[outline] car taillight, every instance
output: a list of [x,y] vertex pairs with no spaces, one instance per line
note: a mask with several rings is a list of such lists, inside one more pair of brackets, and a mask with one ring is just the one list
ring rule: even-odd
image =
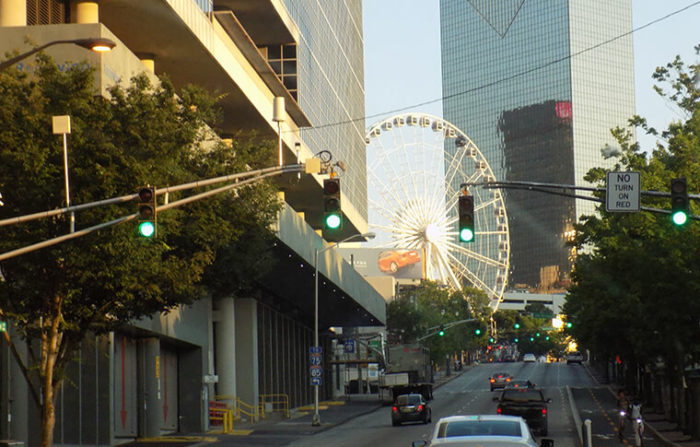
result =
[[423,411],[424,407],[422,404],[418,406],[417,411],[419,412]]
[[509,382],[511,381],[511,378],[507,378],[506,381]]
[[495,379],[490,379],[490,382],[493,383],[495,382]]
[[547,415],[547,410],[548,409],[544,408],[542,410],[542,415],[545,416]]
[[500,407],[497,408],[497,413],[500,414],[501,414],[502,411]]
[[397,412],[398,410],[397,406],[393,406],[392,409],[393,412]]

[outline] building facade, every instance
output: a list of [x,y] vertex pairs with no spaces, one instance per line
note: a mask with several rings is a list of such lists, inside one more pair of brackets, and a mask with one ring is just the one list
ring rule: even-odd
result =
[[[323,158],[336,170],[343,168],[341,200],[345,220],[342,231],[328,235],[321,231],[323,175],[284,176],[277,182],[285,202],[276,226],[276,241],[270,249],[278,260],[275,268],[252,295],[203,300],[169,313],[130,323],[121,331],[84,343],[57,399],[55,445],[116,445],[141,437],[155,437],[168,433],[206,432],[210,427],[210,403],[217,400],[229,407],[238,400],[258,409],[272,395],[285,395],[292,409],[313,402],[313,392],[309,370],[309,352],[314,336],[314,289],[318,280],[318,318],[324,355],[321,400],[334,396],[333,369],[329,366],[334,343],[331,327],[383,326],[385,319],[385,302],[375,289],[327,243],[367,231],[364,129],[355,119],[363,115],[364,103],[361,1],[223,0],[0,0],[0,52],[29,50],[26,35],[37,45],[55,41],[99,37],[112,39],[117,45],[110,53],[96,54],[70,44],[53,45],[46,50],[58,63],[83,60],[96,69],[95,81],[100,92],[143,71],[154,79],[166,73],[176,88],[192,83],[219,94],[223,115],[220,138],[232,138],[239,132],[255,131],[261,136],[279,141],[283,164],[302,162],[326,150],[330,157]],[[39,445],[38,414],[19,370],[4,340],[0,344],[0,439],[22,440],[28,446]],[[31,68],[31,58],[14,67],[21,70]]]
[[[488,160],[498,180],[589,186],[583,179],[590,168],[609,165],[600,152],[607,145],[616,145],[609,129],[625,125],[634,112],[633,47],[631,34],[631,1],[533,0],[494,1],[490,0],[441,0],[441,28],[443,99],[444,117],[468,134]],[[572,226],[580,216],[594,213],[594,202],[535,192],[509,189],[505,191],[511,243],[510,285],[546,288],[559,285],[568,279],[574,255],[565,244],[572,234]]]

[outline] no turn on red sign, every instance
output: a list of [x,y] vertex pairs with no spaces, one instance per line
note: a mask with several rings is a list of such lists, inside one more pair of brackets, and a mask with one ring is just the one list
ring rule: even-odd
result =
[[609,212],[640,212],[640,172],[607,172],[606,195],[606,210]]

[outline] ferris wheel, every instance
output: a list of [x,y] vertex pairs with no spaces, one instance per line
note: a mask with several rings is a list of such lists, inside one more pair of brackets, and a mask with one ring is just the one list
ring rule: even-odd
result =
[[491,311],[497,310],[505,289],[509,267],[509,231],[503,194],[497,189],[487,189],[475,186],[465,186],[466,192],[474,198],[474,218],[475,236],[473,242],[463,243],[458,240],[458,198],[463,192],[462,185],[496,180],[493,172],[483,155],[469,137],[449,122],[431,115],[419,113],[409,113],[388,118],[371,126],[366,134],[368,177],[368,225],[377,235],[371,246],[421,251],[424,263],[423,276],[455,290],[471,285],[484,291],[489,296]]

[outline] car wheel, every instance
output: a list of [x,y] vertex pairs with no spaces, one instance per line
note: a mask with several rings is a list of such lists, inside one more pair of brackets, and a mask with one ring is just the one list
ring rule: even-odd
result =
[[390,270],[392,273],[396,273],[398,270],[398,264],[394,262],[393,261],[390,265]]

